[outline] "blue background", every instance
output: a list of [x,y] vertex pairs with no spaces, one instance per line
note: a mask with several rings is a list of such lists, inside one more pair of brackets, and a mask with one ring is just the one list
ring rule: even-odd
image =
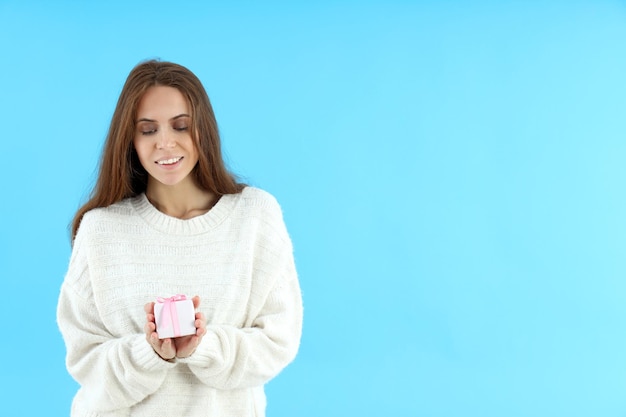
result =
[[64,367],[64,346],[55,322],[56,300],[70,254],[68,224],[92,184],[101,147],[120,89],[130,69],[141,60],[157,57],[186,65],[202,79],[215,108],[229,166],[249,183],[270,191],[280,200],[295,247],[305,305],[304,335],[298,359],[268,385],[268,416],[626,416],[626,233],[624,185],[626,178],[626,3],[622,1],[443,1],[211,2],[109,1],[98,4],[0,0],[0,140],[2,144],[0,226],[1,301],[2,415],[67,415],[76,386]]

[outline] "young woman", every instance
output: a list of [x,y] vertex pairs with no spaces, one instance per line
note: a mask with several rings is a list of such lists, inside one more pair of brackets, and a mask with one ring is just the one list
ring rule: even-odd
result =
[[[291,244],[278,203],[263,190],[239,184],[224,166],[216,121],[207,95],[199,79],[185,67],[168,62],[150,61],[137,65],[126,80],[114,113],[103,152],[98,179],[89,201],[77,211],[72,228],[73,251],[58,302],[57,320],[67,348],[67,369],[80,386],[72,404],[72,416],[90,417],[101,416],[265,416],[264,385],[295,358],[301,336],[302,304]],[[177,294],[194,295],[196,333],[188,336],[158,339],[153,300]]]

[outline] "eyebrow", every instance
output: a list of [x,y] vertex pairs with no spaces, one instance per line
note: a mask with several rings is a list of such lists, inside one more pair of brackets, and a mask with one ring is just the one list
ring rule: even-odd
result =
[[[190,117],[190,115],[186,114],[180,114],[176,116],[175,116],[168,120],[172,121],[175,120],[185,117]],[[142,118],[137,120],[137,123],[142,122],[157,122],[157,120],[150,119],[146,118]]]

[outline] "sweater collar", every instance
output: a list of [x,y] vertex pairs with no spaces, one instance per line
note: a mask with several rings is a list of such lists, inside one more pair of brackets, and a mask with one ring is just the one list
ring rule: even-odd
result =
[[167,215],[161,212],[152,205],[144,193],[142,193],[131,199],[131,204],[135,211],[150,225],[154,228],[166,234],[179,235],[192,235],[204,233],[213,229],[225,220],[232,211],[240,197],[242,193],[223,195],[213,207],[205,214],[188,219],[181,219]]

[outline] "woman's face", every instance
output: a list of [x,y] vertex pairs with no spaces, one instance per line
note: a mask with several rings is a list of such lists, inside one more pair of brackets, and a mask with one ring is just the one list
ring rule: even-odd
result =
[[142,166],[149,174],[148,187],[160,184],[168,186],[174,186],[187,181],[192,181],[190,174],[198,161],[198,152],[191,135],[192,124],[189,103],[177,88],[162,86],[155,86],[148,89],[140,101],[137,110],[136,130],[133,143]]

